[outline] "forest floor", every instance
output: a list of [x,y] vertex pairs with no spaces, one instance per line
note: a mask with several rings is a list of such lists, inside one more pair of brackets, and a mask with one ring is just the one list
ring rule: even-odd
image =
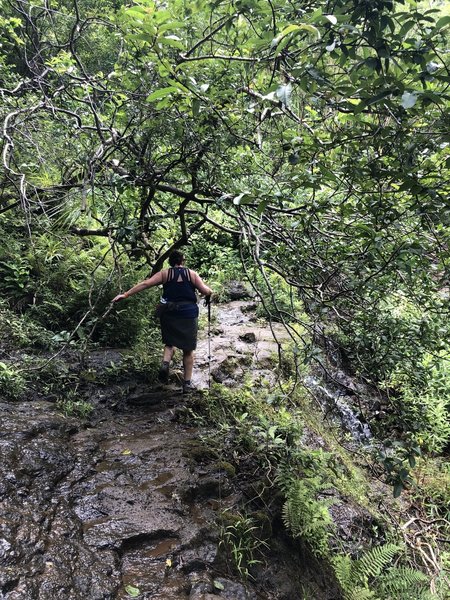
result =
[[[191,400],[180,395],[179,370],[175,365],[169,386],[128,382],[95,390],[95,412],[84,422],[61,414],[52,402],[42,399],[19,402],[0,402],[0,451],[2,458],[0,469],[0,600],[88,600],[137,598],[158,600],[267,599],[301,600],[301,588],[306,579],[317,592],[310,600],[338,598],[333,585],[315,563],[298,568],[298,560],[282,531],[274,533],[272,547],[267,553],[267,563],[260,568],[261,578],[244,581],[229,567],[221,549],[218,521],[225,510],[236,510],[243,497],[216,456],[201,439],[208,431],[182,418]],[[278,348],[270,329],[254,320],[254,309],[249,302],[233,302],[222,307],[214,307],[212,328],[209,342],[206,326],[197,353],[194,383],[206,389],[211,379],[234,387],[249,372],[260,381],[274,382],[273,358]],[[88,360],[97,368],[121,359],[119,351],[95,351]]]

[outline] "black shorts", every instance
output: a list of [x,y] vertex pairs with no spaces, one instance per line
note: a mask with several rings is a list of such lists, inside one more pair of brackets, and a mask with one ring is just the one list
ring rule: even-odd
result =
[[161,316],[160,320],[162,339],[164,345],[173,346],[179,349],[187,351],[195,350],[197,345],[198,318],[184,318],[174,317],[172,312],[169,311]]

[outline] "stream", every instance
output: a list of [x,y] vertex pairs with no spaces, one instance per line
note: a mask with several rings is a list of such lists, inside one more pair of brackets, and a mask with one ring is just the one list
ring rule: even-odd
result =
[[[176,363],[169,386],[136,384],[126,391],[119,401],[110,401],[107,394],[89,422],[63,416],[50,401],[0,402],[0,600],[88,600],[137,598],[159,600],[206,600],[301,599],[297,561],[289,548],[280,546],[261,580],[244,585],[238,578],[230,577],[219,558],[219,538],[217,520],[220,512],[237,504],[241,496],[218,465],[201,459],[200,444],[201,429],[183,423],[178,414],[185,401],[180,392]],[[204,332],[197,351],[194,383],[200,388],[208,387],[210,379],[234,387],[248,375],[270,383],[274,381],[273,357],[276,349],[270,330],[255,320],[249,302],[235,302],[215,308],[210,340]],[[317,596],[309,600],[330,599],[337,597],[326,591],[325,575],[317,572],[307,575],[305,566],[304,576],[317,581]],[[285,336],[281,325],[276,326],[278,336]]]

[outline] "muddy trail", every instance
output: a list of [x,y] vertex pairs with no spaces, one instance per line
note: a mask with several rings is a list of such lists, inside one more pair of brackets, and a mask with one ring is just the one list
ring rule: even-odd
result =
[[[237,505],[241,497],[217,461],[205,458],[204,446],[200,441],[203,431],[180,418],[188,400],[181,395],[176,364],[168,387],[153,384],[131,386],[113,402],[107,394],[88,422],[65,417],[55,409],[55,404],[46,400],[0,403],[0,600],[88,600],[138,598],[160,600],[275,599],[293,600],[302,598],[298,564],[288,547],[273,548],[270,564],[264,565],[257,581],[242,582],[221,559],[218,517],[223,510]],[[210,343],[204,333],[197,352],[195,382],[199,388],[207,387],[209,378],[235,387],[248,375],[267,381],[273,380],[273,355],[276,349],[270,330],[256,323],[252,306],[247,302],[234,302],[224,307],[215,307]],[[320,581],[322,575],[305,573],[301,576]],[[90,357],[98,363],[101,351]],[[329,598],[333,595],[318,593],[317,598]],[[209,345],[213,359],[208,364]]]

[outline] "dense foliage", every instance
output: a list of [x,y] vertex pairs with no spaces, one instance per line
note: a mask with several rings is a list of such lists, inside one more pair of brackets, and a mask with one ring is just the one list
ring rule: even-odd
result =
[[[155,328],[148,318],[153,296],[136,300],[133,314],[108,308],[113,293],[161,268],[171,249],[185,246],[191,264],[219,287],[228,280],[245,275],[261,296],[265,314],[286,324],[292,337],[295,361],[326,363],[325,349],[331,346],[349,372],[379,387],[389,400],[389,409],[377,435],[394,439],[399,448],[380,457],[396,493],[412,485],[410,470],[423,452],[434,456],[447,452],[450,440],[449,411],[449,192],[450,144],[448,36],[450,21],[449,3],[381,0],[307,0],[303,2],[260,0],[132,1],[114,0],[62,0],[58,3],[0,0],[0,119],[2,124],[0,194],[0,319],[0,329],[13,345],[52,348],[75,339],[115,345],[139,343],[143,332]],[[24,379],[9,365],[0,362],[0,391],[11,397],[23,389]],[[293,506],[306,500],[296,482],[291,490]]]

